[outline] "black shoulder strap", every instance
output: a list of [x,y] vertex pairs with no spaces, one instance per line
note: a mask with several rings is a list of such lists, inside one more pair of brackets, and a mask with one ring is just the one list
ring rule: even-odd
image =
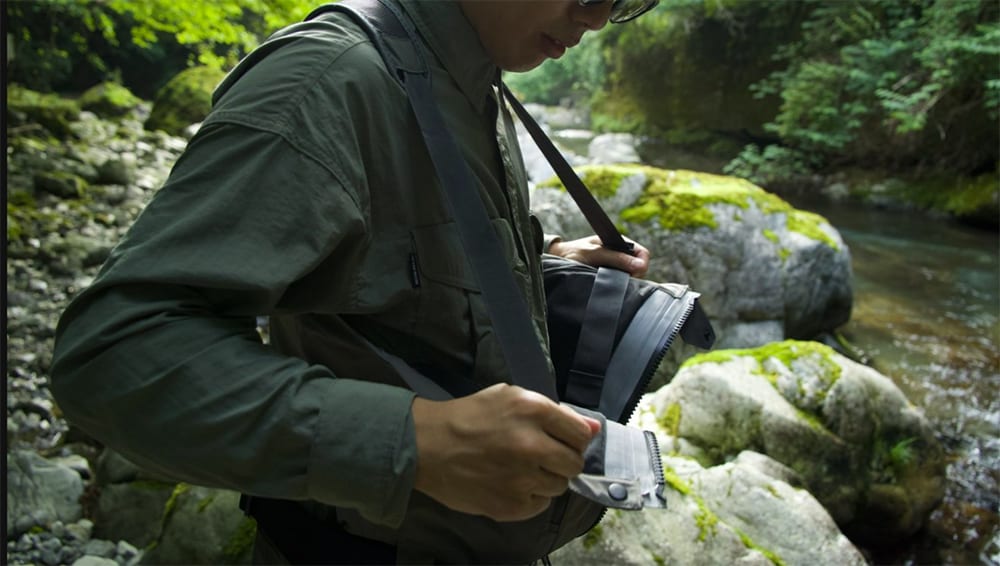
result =
[[[469,167],[445,124],[432,94],[431,75],[415,30],[407,17],[393,3],[376,0],[346,0],[339,3],[322,6],[309,16],[314,17],[325,11],[340,10],[352,15],[368,33],[386,61],[387,66],[404,87],[421,129],[427,148],[443,187],[448,205],[455,220],[464,249],[483,294],[484,302],[495,330],[513,383],[543,394],[558,402],[554,375],[542,348],[523,295],[516,284]],[[396,50],[387,49],[383,36],[409,38],[415,59],[402,60]]]
[[634,253],[633,244],[625,240],[597,201],[570,165],[536,122],[505,85],[502,86],[504,97],[508,100],[521,121],[560,179],[588,221],[591,227],[601,240],[604,247],[630,254]]

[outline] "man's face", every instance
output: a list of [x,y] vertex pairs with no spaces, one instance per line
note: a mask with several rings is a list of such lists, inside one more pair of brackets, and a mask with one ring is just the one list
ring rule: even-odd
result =
[[577,0],[460,0],[463,11],[477,32],[484,47],[496,65],[507,71],[527,71],[536,67],[548,58],[557,59],[569,48],[575,46],[586,31],[600,29],[607,23],[613,2],[609,1],[589,6],[580,6]]

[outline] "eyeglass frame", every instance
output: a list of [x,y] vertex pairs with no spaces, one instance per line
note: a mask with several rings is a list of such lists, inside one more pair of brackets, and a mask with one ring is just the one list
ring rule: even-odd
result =
[[[643,0],[646,2],[646,6],[640,11],[624,19],[615,19],[615,8],[614,4],[618,4],[628,1],[626,0],[610,0],[613,2],[611,15],[608,20],[612,23],[617,24],[625,23],[633,20],[649,12],[659,4],[659,0]],[[588,7],[603,3],[609,0],[578,0],[578,4],[584,7]]]

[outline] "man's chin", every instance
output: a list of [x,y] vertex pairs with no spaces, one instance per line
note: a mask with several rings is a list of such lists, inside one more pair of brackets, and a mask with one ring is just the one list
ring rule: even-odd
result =
[[504,65],[499,65],[503,70],[509,72],[521,73],[530,71],[541,65],[546,59],[545,57],[539,57],[538,59],[526,62],[522,61],[518,62],[514,62]]

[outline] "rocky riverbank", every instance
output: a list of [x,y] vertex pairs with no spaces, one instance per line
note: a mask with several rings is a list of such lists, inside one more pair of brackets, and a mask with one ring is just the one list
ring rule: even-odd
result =
[[[90,282],[114,245],[163,182],[187,140],[143,128],[150,106],[139,102],[125,112],[67,111],[56,119],[47,114],[16,109],[8,117],[8,378],[7,437],[8,453],[7,562],[14,564],[105,566],[144,563],[244,563],[253,527],[236,509],[234,493],[191,486],[148,475],[65,422],[46,387],[53,337],[59,314],[73,296]],[[670,457],[677,474],[670,496],[676,508],[664,520],[696,538],[686,543],[667,533],[655,534],[656,553],[645,552],[651,532],[637,516],[607,522],[608,533],[620,528],[635,545],[626,549],[597,530],[565,553],[593,563],[603,556],[630,556],[640,563],[651,556],[686,562],[685,556],[704,555],[756,563],[786,559],[815,562],[824,558],[808,543],[820,539],[845,562],[859,563],[860,555],[816,499],[793,485],[843,483],[866,481],[863,460],[878,436],[855,439],[858,466],[831,480],[782,457],[800,458],[793,450],[771,452],[748,431],[742,446],[723,439],[704,439],[686,428],[694,413],[675,413],[673,401],[664,404],[646,425],[657,430],[665,445],[690,446]],[[684,273],[698,280],[691,285],[705,289],[734,346],[750,347],[786,337],[786,328],[799,328],[795,309],[835,305],[827,325],[833,327],[847,315],[843,305],[849,269],[833,270],[826,285],[798,302],[776,293],[762,304],[729,305],[725,288],[714,288],[712,280],[751,283],[755,277],[739,271],[763,256],[778,280],[807,281],[810,272],[796,268],[826,257],[825,263],[843,266],[849,257],[834,229],[814,218],[802,225],[788,224],[794,211],[753,189],[742,186],[721,201],[705,203],[701,219],[724,219],[724,230],[693,226],[703,244],[692,257],[721,246],[707,245],[712,238],[746,240],[747,246],[721,260],[659,264],[665,277]],[[766,410],[733,397],[733,411],[773,411],[782,435],[793,429],[810,439],[825,418],[812,395],[797,400],[798,388],[792,386],[785,402],[770,392],[775,408]],[[720,474],[738,479],[746,494],[729,499],[695,487]],[[617,162],[634,161],[630,139],[611,137],[598,153]],[[768,386],[751,366],[756,353],[744,352],[729,355],[745,358],[751,399]],[[739,519],[764,490],[771,494],[754,525]],[[658,178],[668,172],[630,171],[612,176],[615,183],[628,184],[631,177]],[[655,212],[630,218],[655,232]],[[614,185],[610,195],[642,197]],[[853,499],[834,514],[838,519],[852,511]],[[796,541],[782,542],[782,534],[795,527]],[[816,380],[832,391],[832,380],[823,374]],[[560,198],[553,188],[545,188],[552,204]],[[697,183],[715,183],[711,176],[694,176]],[[839,433],[819,436],[837,444]],[[918,420],[906,430],[918,431],[923,424]],[[904,515],[910,507],[905,504],[893,508]],[[674,359],[670,374],[682,362]]]

